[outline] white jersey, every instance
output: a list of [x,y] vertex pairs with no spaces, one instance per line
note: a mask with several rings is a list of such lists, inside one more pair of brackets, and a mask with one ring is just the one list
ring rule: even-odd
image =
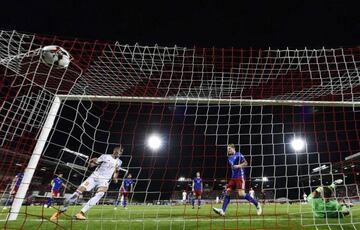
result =
[[249,190],[249,194],[253,199],[254,197],[254,190]]
[[182,200],[186,200],[187,194],[188,193],[184,192],[182,194]]
[[122,164],[122,161],[119,159],[115,159],[109,154],[103,154],[99,158],[98,157],[96,162],[98,165],[96,169],[91,175],[91,177],[94,177],[98,179],[106,180],[110,180],[112,177],[115,171],[115,170],[120,168]]

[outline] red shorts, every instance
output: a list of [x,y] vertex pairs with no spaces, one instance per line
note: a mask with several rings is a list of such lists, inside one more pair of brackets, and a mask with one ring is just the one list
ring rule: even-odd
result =
[[52,190],[52,196],[57,198],[60,197],[60,191],[58,190]]
[[202,191],[200,190],[195,190],[193,193],[193,195],[197,197],[202,195]]
[[120,189],[120,193],[123,197],[124,195],[124,198],[128,197],[128,193],[129,194],[127,190],[126,192],[126,190],[122,188]]
[[229,189],[229,188],[233,190],[237,189],[240,190],[244,190],[245,188],[245,182],[244,178],[234,178],[230,179],[230,180],[227,185],[227,189]]

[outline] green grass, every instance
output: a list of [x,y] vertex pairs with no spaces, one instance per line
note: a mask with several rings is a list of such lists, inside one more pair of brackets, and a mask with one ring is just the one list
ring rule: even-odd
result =
[[[121,230],[126,229],[171,229],[175,230],[180,229],[274,229],[315,229],[315,225],[320,229],[360,229],[360,205],[354,206],[351,215],[343,219],[317,219],[312,216],[310,206],[297,204],[290,205],[286,204],[266,204],[263,208],[263,216],[257,216],[254,207],[247,204],[230,204],[225,218],[220,217],[213,213],[211,205],[204,205],[200,210],[196,209],[192,209],[188,206],[131,206],[126,210],[120,207],[115,211],[112,206],[96,206],[88,212],[86,221],[78,221],[70,217],[80,210],[82,206],[76,206],[69,209],[66,216],[62,216],[57,224],[49,221],[50,216],[56,210],[52,208],[46,209],[39,206],[24,207],[21,211],[22,213],[16,221],[0,221],[0,228],[3,229],[85,229],[92,230],[105,229],[103,230],[117,229]],[[0,219],[4,220],[7,214],[4,210],[0,215]]]

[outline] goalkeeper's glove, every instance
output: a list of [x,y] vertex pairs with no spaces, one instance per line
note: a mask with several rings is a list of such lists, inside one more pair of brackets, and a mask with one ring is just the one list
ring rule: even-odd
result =
[[338,185],[342,183],[344,181],[342,179],[338,179],[334,181],[333,182],[329,187],[333,189],[335,189],[336,185]]

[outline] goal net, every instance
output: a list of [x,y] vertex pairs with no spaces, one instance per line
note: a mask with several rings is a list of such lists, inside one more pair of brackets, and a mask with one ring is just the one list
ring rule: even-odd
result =
[[[360,137],[360,74],[360,48],[280,49],[235,49],[195,48],[130,45],[26,34],[13,31],[0,31],[0,200],[1,204],[0,227],[7,229],[247,229],[326,228],[360,228],[359,181]],[[82,194],[58,221],[50,221],[51,217],[75,191],[80,184],[94,172],[94,168],[88,167],[88,161],[103,154],[112,154],[113,148],[121,144],[124,148],[118,183],[111,182],[106,193],[87,213],[85,221],[75,220],[74,215],[96,194],[96,189]],[[224,217],[213,212],[213,208],[222,208],[225,189],[232,176],[227,154],[227,147],[231,142],[243,154],[249,165],[245,169],[245,192],[254,189],[254,196],[262,206],[262,214],[258,216],[254,205],[232,192],[229,206]],[[337,179],[344,180],[333,190],[332,199],[349,209],[348,215],[318,217],[311,203],[304,199],[304,193],[308,196],[320,186],[328,187]],[[49,45],[61,46],[71,54],[72,60],[68,68],[57,68],[53,65],[45,65],[40,57],[42,48]],[[192,183],[198,171],[202,179],[202,192],[200,209],[192,191]],[[50,182],[61,173],[63,183],[59,196],[52,197]],[[134,186],[127,195],[119,193],[121,185],[130,173]],[[158,135],[159,149],[152,149],[148,142],[151,135]]]

